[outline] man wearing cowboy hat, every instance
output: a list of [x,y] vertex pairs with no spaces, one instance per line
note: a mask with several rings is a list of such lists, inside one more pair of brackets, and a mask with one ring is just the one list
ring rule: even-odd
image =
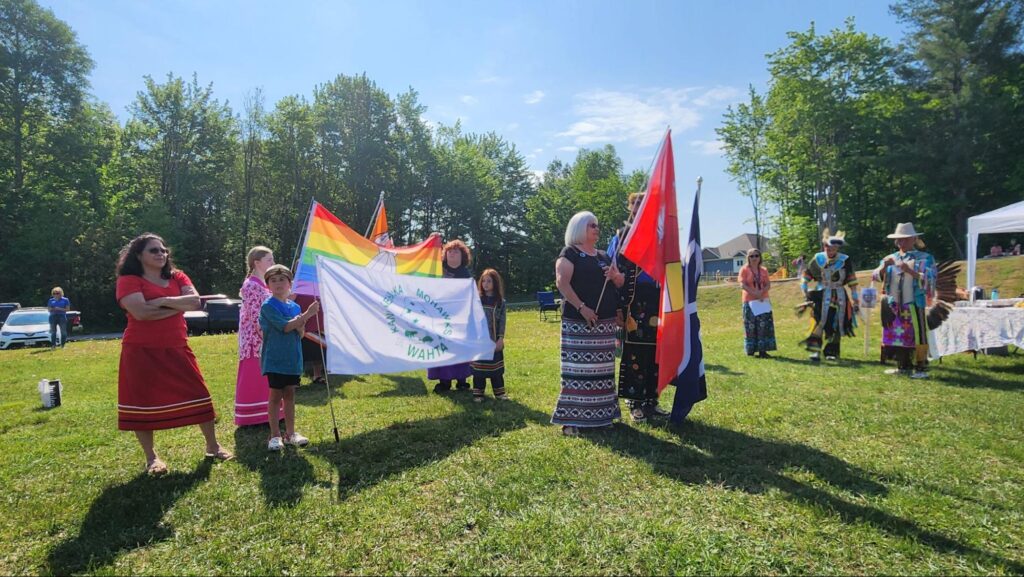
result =
[[931,255],[923,251],[924,245],[911,222],[898,224],[894,233],[886,237],[892,239],[899,250],[882,259],[879,266],[872,274],[873,279],[881,281],[883,297],[881,307],[883,321],[882,362],[892,359],[897,359],[898,368],[886,370],[886,374],[902,374],[917,378],[927,378],[928,347],[925,309],[929,299],[934,298],[937,274],[936,262]]
[[[845,245],[845,235],[841,230],[832,235],[826,227],[822,240],[824,250],[813,257],[803,273],[801,287],[808,301],[813,303],[814,320],[810,333],[801,343],[811,352],[810,358],[811,362],[820,362],[820,356],[823,348],[826,360],[838,360],[840,356],[841,337],[854,336],[855,316],[859,308],[858,281],[852,262],[847,255],[838,251]],[[816,282],[816,289],[808,291],[809,282]],[[850,296],[847,295],[846,287],[850,287]]]

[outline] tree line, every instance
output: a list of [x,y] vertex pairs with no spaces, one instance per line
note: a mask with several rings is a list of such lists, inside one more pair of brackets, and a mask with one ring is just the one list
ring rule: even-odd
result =
[[553,266],[568,218],[578,210],[592,210],[603,223],[621,222],[627,194],[641,185],[639,174],[626,174],[613,147],[580,151],[573,164],[554,162],[541,182],[536,179],[516,147],[496,133],[471,134],[459,126],[430,126],[414,88],[392,97],[365,75],[341,75],[313,87],[310,98],[296,93],[269,104],[259,88],[248,93],[238,111],[216,97],[212,85],[171,73],[161,78],[144,77],[124,124],[90,94],[88,77],[94,63],[69,26],[33,0],[0,0],[0,270],[0,299],[39,305],[54,285],[61,285],[94,326],[117,326],[124,322],[113,297],[115,259],[121,247],[138,233],[152,230],[168,240],[176,264],[190,275],[201,293],[236,293],[245,273],[245,254],[250,246],[262,243],[274,249],[279,262],[290,263],[298,247],[311,200],[317,200],[360,233],[367,225],[383,190],[393,238],[398,245],[418,242],[437,230],[447,239],[462,238],[474,249],[474,268],[494,267],[504,275],[510,294],[524,294],[553,285]]
[[729,163],[729,172],[752,202],[757,229],[770,228],[788,258],[817,252],[823,228],[845,230],[851,253],[858,255],[861,267],[893,249],[886,237],[898,222],[913,221],[934,253],[944,258],[964,258],[967,217],[1024,199],[1024,56],[1020,50],[1024,5],[1018,0],[904,0],[891,6],[889,11],[909,30],[900,44],[856,30],[852,19],[843,27],[821,36],[812,24],[806,31],[789,33],[791,43],[766,57],[771,78],[765,95],[750,87],[748,101],[729,108],[719,132]]
[[[301,240],[303,221],[314,198],[359,232],[364,230],[383,190],[395,244],[414,244],[433,232],[467,241],[474,251],[474,268],[494,267],[504,275],[509,293],[522,295],[553,286],[553,266],[568,218],[579,209],[595,212],[607,238],[625,217],[625,196],[644,185],[643,171],[625,169],[613,146],[580,151],[572,162],[552,161],[541,179],[534,178],[517,147],[497,133],[469,134],[459,125],[430,125],[415,88],[390,96],[365,75],[340,75],[271,104],[255,87],[235,110],[196,76],[143,77],[123,123],[88,91],[93,61],[70,27],[34,0],[0,0],[0,270],[0,299],[40,305],[52,286],[61,285],[93,327],[122,325],[123,316],[113,299],[114,265],[119,248],[138,233],[152,230],[168,239],[176,263],[192,277],[200,292],[235,294],[245,273],[244,254],[254,244],[271,246],[280,262],[290,263]],[[1024,198],[1024,82],[1020,42],[1022,4],[1014,0],[908,0],[893,6],[893,15],[908,25],[908,35],[899,46],[855,30],[853,22],[822,37],[813,29],[789,34],[790,44],[767,57],[772,80],[765,96],[751,88],[749,101],[729,108],[719,132],[740,190],[751,197],[758,232],[770,227],[789,256],[812,252],[824,226],[844,229],[859,254],[882,254],[896,222],[913,220],[937,254],[954,256],[961,247],[968,215]]]

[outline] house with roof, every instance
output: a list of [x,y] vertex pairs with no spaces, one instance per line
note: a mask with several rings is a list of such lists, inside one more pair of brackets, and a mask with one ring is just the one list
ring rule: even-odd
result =
[[[708,276],[734,276],[738,274],[740,269],[745,263],[745,256],[748,250],[757,247],[759,235],[746,233],[738,236],[716,247],[703,247],[702,253],[703,265],[703,275]],[[774,256],[777,262],[778,258],[773,240],[760,235],[760,247],[764,254]]]

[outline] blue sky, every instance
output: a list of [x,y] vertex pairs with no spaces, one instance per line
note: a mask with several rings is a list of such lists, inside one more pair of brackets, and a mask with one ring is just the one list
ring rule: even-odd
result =
[[729,179],[715,132],[728,105],[745,101],[748,84],[764,92],[768,78],[765,55],[788,45],[788,31],[806,31],[813,20],[820,34],[841,26],[847,17],[855,17],[857,29],[899,42],[902,28],[888,12],[888,2],[873,0],[676,0],[642,1],[635,0],[317,1],[274,2],[263,0],[177,1],[109,0],[40,0],[74,29],[96,63],[91,79],[93,93],[123,120],[147,73],[161,82],[169,71],[188,78],[195,72],[201,84],[212,83],[215,95],[240,113],[245,94],[262,87],[269,108],[285,95],[300,94],[311,98],[313,87],[341,75],[365,74],[392,96],[414,87],[427,109],[426,119],[449,125],[460,119],[465,132],[496,132],[515,144],[534,171],[542,171],[555,158],[571,163],[579,149],[614,145],[627,170],[648,168],[666,126],[672,126],[681,223],[688,223],[697,176],[704,176],[701,207],[703,245],[713,247],[754,228],[750,203]]

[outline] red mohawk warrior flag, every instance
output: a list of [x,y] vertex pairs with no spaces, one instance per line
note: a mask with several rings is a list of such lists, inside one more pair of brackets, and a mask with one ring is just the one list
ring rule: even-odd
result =
[[654,163],[645,195],[628,234],[623,242],[622,254],[654,279],[662,289],[657,338],[656,360],[659,366],[658,392],[678,376],[684,354],[685,334],[687,321],[680,250],[671,131],[667,132]]

